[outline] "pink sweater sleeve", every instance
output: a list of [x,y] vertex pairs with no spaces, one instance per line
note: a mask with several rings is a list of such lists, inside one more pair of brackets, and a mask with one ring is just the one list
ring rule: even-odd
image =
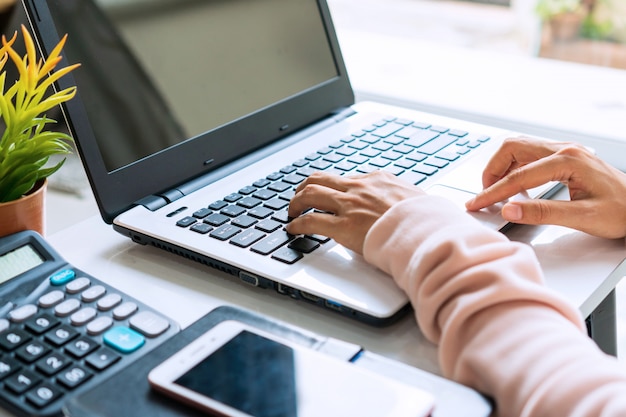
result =
[[614,358],[602,353],[587,335],[579,310],[542,284],[542,273],[532,249],[526,245],[509,241],[504,235],[488,230],[445,200],[431,196],[420,196],[405,201],[395,206],[376,222],[366,237],[364,251],[366,260],[393,276],[398,285],[408,294],[416,313],[419,326],[427,338],[439,345],[439,362],[445,376],[477,389],[496,400],[498,416],[626,416],[626,370]]

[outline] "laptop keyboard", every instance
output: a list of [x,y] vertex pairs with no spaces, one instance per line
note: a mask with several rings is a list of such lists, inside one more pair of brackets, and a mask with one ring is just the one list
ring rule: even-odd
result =
[[286,233],[285,226],[290,220],[287,215],[287,208],[298,184],[315,171],[322,171],[345,175],[385,170],[407,181],[417,185],[436,173],[453,165],[473,150],[489,140],[488,136],[451,128],[399,118],[387,117],[296,161],[205,207],[198,207],[194,213],[177,221],[176,225],[210,237],[291,265],[330,240],[324,235],[296,236]]

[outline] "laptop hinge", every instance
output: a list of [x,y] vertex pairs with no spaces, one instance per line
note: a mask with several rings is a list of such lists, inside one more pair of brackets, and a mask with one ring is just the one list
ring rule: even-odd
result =
[[346,107],[348,108],[342,108],[337,110],[333,115],[333,119],[337,122],[344,120],[353,115],[357,112],[350,107]]
[[143,198],[135,202],[135,205],[141,205],[151,211],[155,211],[165,206],[170,202],[165,198],[161,196],[154,195],[150,195]]

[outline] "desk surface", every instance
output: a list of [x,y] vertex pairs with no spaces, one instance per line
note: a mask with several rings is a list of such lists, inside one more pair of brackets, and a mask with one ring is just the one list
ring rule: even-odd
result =
[[[439,374],[436,348],[422,336],[411,313],[396,324],[382,328],[372,327],[305,303],[296,301],[272,291],[249,286],[224,273],[153,247],[139,245],[115,232],[99,218],[95,216],[47,238],[69,262],[159,310],[176,321],[185,328],[218,305],[229,304],[240,306],[320,334],[358,344],[369,350],[431,372]],[[588,316],[613,289],[626,273],[626,264],[621,264],[626,253],[624,240],[610,240],[597,238],[565,228],[554,226],[539,227],[515,226],[507,232],[511,239],[528,243],[533,247],[545,272],[547,285],[563,294],[579,307],[584,316]]]

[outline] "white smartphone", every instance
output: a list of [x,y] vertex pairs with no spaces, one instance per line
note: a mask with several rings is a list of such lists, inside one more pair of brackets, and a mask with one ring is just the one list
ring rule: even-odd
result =
[[434,408],[434,398],[430,393],[396,381],[350,363],[277,337],[271,334],[235,321],[223,321],[156,367],[149,373],[148,378],[152,388],[212,414],[234,417],[317,417],[321,416],[364,417],[428,417]]

